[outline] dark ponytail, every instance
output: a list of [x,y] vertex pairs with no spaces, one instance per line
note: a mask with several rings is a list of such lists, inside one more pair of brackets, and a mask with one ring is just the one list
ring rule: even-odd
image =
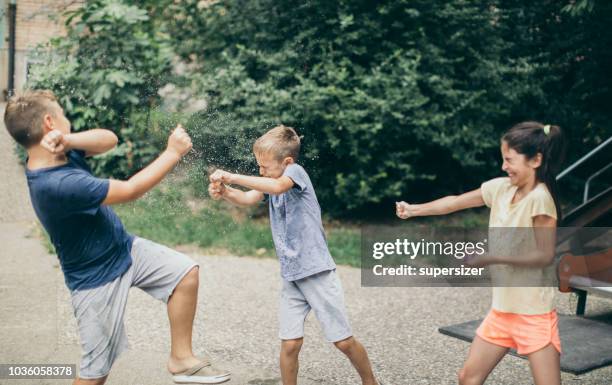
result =
[[536,177],[539,182],[545,183],[554,200],[557,214],[557,223],[560,223],[562,216],[561,208],[558,197],[559,196],[556,181],[556,177],[560,170],[565,154],[565,139],[559,126],[553,125],[544,125],[538,122],[530,121],[517,124],[507,131],[502,138],[502,141],[506,142],[509,147],[531,159],[539,153],[542,153],[542,161],[540,166],[536,171]]

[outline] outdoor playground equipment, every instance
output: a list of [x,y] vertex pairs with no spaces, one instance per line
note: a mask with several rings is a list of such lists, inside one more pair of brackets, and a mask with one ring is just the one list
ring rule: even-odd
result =
[[[576,315],[584,315],[588,293],[612,298],[612,249],[611,245],[612,211],[612,150],[612,136],[599,146],[587,154],[557,176],[557,181],[561,182],[566,178],[573,176],[583,181],[583,191],[581,203],[566,214],[561,224],[562,228],[559,234],[559,245],[566,244],[560,247],[558,267],[559,291],[564,292],[575,292],[578,296]],[[593,182],[599,183],[599,189],[593,192]],[[583,231],[579,229],[589,227]]]

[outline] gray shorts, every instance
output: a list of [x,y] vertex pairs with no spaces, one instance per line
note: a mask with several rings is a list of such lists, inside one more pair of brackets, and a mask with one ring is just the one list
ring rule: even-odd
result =
[[325,337],[329,342],[337,342],[353,336],[346,312],[342,287],[335,270],[329,270],[295,281],[283,281],[280,297],[279,316],[280,329],[279,336],[283,340],[303,338],[304,334],[304,324],[307,316],[312,308],[319,322]]
[[135,238],[131,249],[132,264],[126,272],[114,280],[96,288],[72,291],[71,295],[74,314],[77,321],[82,352],[79,377],[85,379],[93,379],[107,376],[115,359],[129,346],[123,320],[130,287],[136,286],[155,298],[167,303],[176,286],[191,269],[198,265],[187,256],[176,251],[142,238]]

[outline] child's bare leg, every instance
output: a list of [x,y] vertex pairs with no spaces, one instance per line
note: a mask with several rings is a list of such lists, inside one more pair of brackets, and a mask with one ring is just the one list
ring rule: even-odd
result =
[[171,355],[168,364],[168,370],[172,373],[180,372],[196,365],[200,361],[193,355],[192,346],[192,333],[193,323],[195,316],[199,283],[199,267],[195,267],[186,274],[176,287],[168,302],[167,307],[170,324],[171,334]]
[[303,337],[298,339],[282,340],[281,344],[280,363],[281,374],[283,385],[297,385],[297,377],[299,366],[298,356],[303,342]]
[[74,380],[73,385],[102,385],[106,382],[107,376],[105,376],[100,378],[94,379],[84,379],[78,378],[78,377]]
[[559,353],[553,345],[551,344],[542,349],[528,355],[530,366],[533,376],[535,385],[561,385],[560,370],[560,357]]
[[460,385],[482,385],[490,373],[504,356],[508,352],[508,348],[502,347],[488,342],[476,335],[469,351],[468,357],[458,375],[458,380]]
[[361,378],[363,385],[378,385],[375,379],[367,353],[365,349],[361,343],[353,337],[348,338],[334,343],[334,345],[348,357],[352,364],[356,369]]

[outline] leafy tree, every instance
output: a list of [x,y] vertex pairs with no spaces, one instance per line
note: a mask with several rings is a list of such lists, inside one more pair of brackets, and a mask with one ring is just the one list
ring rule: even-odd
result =
[[193,27],[182,36],[176,51],[184,58],[201,64],[199,88],[210,97],[211,109],[228,114],[225,126],[204,128],[203,137],[209,138],[206,132],[238,133],[240,137],[251,137],[278,122],[295,126],[304,137],[304,162],[313,176],[320,196],[327,208],[337,213],[366,208],[405,196],[427,198],[425,191],[447,192],[461,190],[476,180],[469,176],[485,169],[490,176],[491,148],[496,147],[499,136],[496,127],[509,113],[514,98],[521,94],[525,68],[516,69],[515,62],[499,57],[507,44],[499,35],[499,26],[490,21],[496,17],[494,8],[482,6],[482,2],[454,1],[434,8],[429,1],[392,1],[380,2],[358,1],[309,1],[297,5],[293,2],[258,0],[218,2],[203,8],[198,1],[183,1],[172,10],[180,21],[168,28],[178,34],[184,21]]
[[[207,99],[208,108],[185,118],[200,160],[198,170],[214,165],[245,172],[257,172],[250,148],[255,138],[276,123],[294,126],[303,137],[302,162],[310,173],[325,211],[334,215],[357,215],[370,218],[399,198],[417,201],[477,187],[481,181],[500,174],[499,139],[508,126],[528,118],[561,125],[571,141],[570,159],[574,159],[610,136],[612,74],[611,35],[607,26],[612,15],[612,3],[605,0],[524,1],[508,0],[384,0],[380,1],[352,0],[325,1],[249,0],[204,1],[200,0],[91,0],[69,16],[67,38],[52,42],[53,53],[36,74],[34,85],[53,89],[60,95],[76,130],[98,125],[115,129],[122,139],[119,151],[97,160],[97,169],[118,176],[128,175],[153,157],[160,120],[166,124],[175,118],[156,109],[160,103],[159,89],[169,81]],[[178,57],[185,72],[172,71]]]
[[67,12],[66,17],[67,36],[54,39],[38,53],[45,65],[35,68],[31,87],[53,89],[58,96],[75,131],[96,127],[112,128],[119,136],[120,142],[117,150],[97,158],[94,164],[97,172],[118,177],[125,177],[150,161],[157,151],[151,138],[150,113],[159,103],[158,90],[170,76],[172,53],[165,37],[157,28],[156,20],[151,18],[146,9],[120,0],[93,0],[76,9]]
[[[308,168],[328,213],[374,213],[367,210],[403,197],[418,200],[477,187],[482,180],[499,174],[499,137],[513,124],[529,118],[562,125],[571,139],[591,148],[609,135],[609,91],[609,38],[605,25],[610,15],[610,4],[598,0],[528,2],[499,0],[458,0],[435,2],[422,0],[356,1],[311,1],[298,3],[279,0],[239,0],[208,3],[188,0],[170,5],[169,35],[180,37],[174,45],[176,53],[199,69],[194,81],[210,102],[210,110],[200,116],[205,123],[197,130],[200,144],[226,156],[206,160],[233,169],[252,170],[248,142],[277,122],[295,126],[303,136],[303,162]],[[574,146],[570,158],[579,156],[584,147]]]

